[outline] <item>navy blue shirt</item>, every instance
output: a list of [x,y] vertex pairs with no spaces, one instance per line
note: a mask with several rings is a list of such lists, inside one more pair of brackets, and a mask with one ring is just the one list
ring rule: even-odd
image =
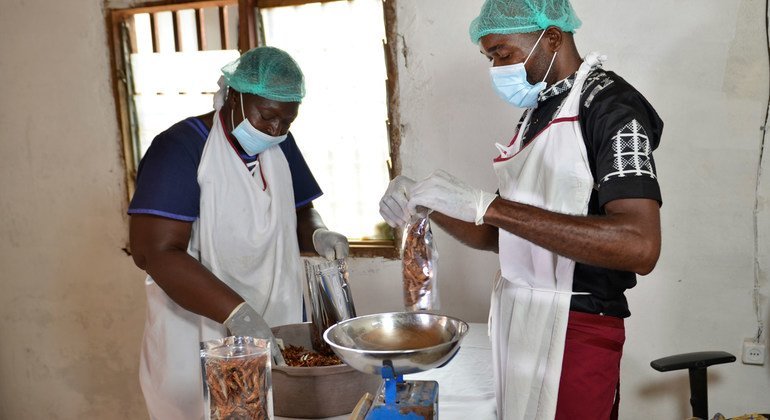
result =
[[[139,165],[136,183],[136,189],[128,210],[128,214],[150,214],[182,221],[193,222],[199,217],[200,188],[196,178],[198,169],[209,130],[201,120],[195,117],[190,117],[175,124],[165,131],[156,136]],[[279,145],[287,160],[291,174],[296,208],[303,207],[323,194],[302,155],[291,133],[289,133],[287,139]],[[256,161],[256,156],[240,155],[246,163]]]

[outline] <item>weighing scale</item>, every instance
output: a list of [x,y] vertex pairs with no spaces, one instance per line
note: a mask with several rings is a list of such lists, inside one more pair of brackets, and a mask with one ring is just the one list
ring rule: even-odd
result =
[[362,372],[379,375],[384,379],[376,395],[370,400],[363,398],[356,410],[362,420],[432,420],[438,418],[438,383],[434,381],[404,381],[403,375],[421,372],[442,366],[449,362],[459,349],[460,343],[468,330],[468,324],[456,318],[426,313],[404,312],[368,315],[350,319],[336,324],[325,331],[324,338],[338,356],[348,365]]

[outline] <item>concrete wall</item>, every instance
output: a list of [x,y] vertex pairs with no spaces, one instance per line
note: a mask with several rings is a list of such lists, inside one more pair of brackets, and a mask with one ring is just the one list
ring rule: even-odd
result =
[[[123,170],[109,74],[109,53],[101,1],[0,0],[0,80],[4,94],[0,104],[0,271],[0,418],[57,419],[146,419],[137,379],[138,355],[144,314],[143,275],[122,250],[127,240]],[[667,123],[662,144],[655,154],[663,191],[663,253],[657,269],[628,294],[633,315],[627,323],[628,338],[623,363],[621,419],[688,417],[686,374],[653,372],[648,361],[672,353],[713,349],[740,353],[740,343],[757,329],[752,304],[754,249],[752,216],[761,131],[767,105],[768,73],[762,0],[686,1],[673,2],[661,0],[600,2],[573,0],[585,25],[576,38],[582,54],[597,48],[611,57],[606,67],[620,73],[646,95]],[[467,39],[467,26],[483,1],[433,0],[400,0],[399,19],[404,173],[419,178],[440,167],[476,185],[493,191],[496,183],[489,162],[495,153],[493,142],[509,139],[519,113],[501,103],[490,89],[486,61]],[[469,250],[437,231],[444,312],[470,321],[485,322],[491,278],[497,268],[496,256]],[[729,414],[770,409],[770,368],[735,364],[710,369],[711,408]],[[368,258],[350,262],[357,305],[365,314],[400,309],[400,263]],[[769,324],[766,303],[769,226],[766,205],[769,181],[765,170],[760,189],[759,255],[763,318]]]
[[57,419],[136,419],[146,416],[137,380],[138,357],[144,314],[142,275],[121,249],[128,243],[124,175],[111,84],[104,15],[98,1],[69,1],[65,2],[1,0],[0,5],[0,82],[3,94],[0,104],[0,261],[0,418]]

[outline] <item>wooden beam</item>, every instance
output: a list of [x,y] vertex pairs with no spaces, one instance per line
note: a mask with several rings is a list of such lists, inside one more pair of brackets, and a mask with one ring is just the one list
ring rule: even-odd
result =
[[128,31],[129,40],[128,41],[129,43],[130,53],[133,54],[137,53],[138,51],[136,36],[135,20],[133,16],[132,16],[124,20],[126,26]]
[[180,19],[179,15],[177,11],[172,11],[172,21],[174,37],[174,41],[175,51],[179,52],[183,50],[183,37],[181,31]]
[[126,208],[134,192],[135,182],[135,165],[130,129],[130,124],[127,105],[128,97],[127,86],[129,82],[123,69],[128,64],[124,63],[124,59],[121,44],[121,25],[124,19],[114,13],[109,13],[107,17],[111,52],[110,57],[111,72],[116,116],[118,121],[119,135],[118,141],[120,141],[125,172],[125,197],[124,208]]
[[238,49],[241,54],[257,46],[257,27],[258,27],[255,16],[256,6],[256,0],[239,0],[238,16],[239,20],[238,29]]
[[202,8],[195,8],[196,24],[196,29],[198,48],[199,51],[203,51],[207,50],[206,32],[205,25],[205,14]]
[[159,52],[160,45],[160,41],[159,34],[157,29],[156,20],[157,16],[154,12],[150,14],[150,27],[151,37],[153,50],[154,54]]
[[230,43],[228,27],[229,22],[227,10],[225,6],[218,7],[219,17],[220,41],[221,44],[220,47],[223,50],[227,50]]
[[264,25],[261,12],[258,6],[255,10],[256,22],[257,27],[256,34],[257,39],[256,40],[256,46],[258,47],[262,46],[266,46],[266,38],[265,34]]
[[186,10],[198,8],[220,7],[237,4],[237,0],[210,0],[206,1],[196,0],[191,1],[183,0],[171,1],[150,2],[142,3],[127,9],[116,9],[112,11],[118,19],[124,16],[145,13],[153,13],[165,11],[173,11]]
[[[389,157],[388,168],[391,180],[401,173],[402,167],[400,152],[402,135],[400,117],[400,105],[398,71],[398,37],[396,15],[396,0],[383,0],[383,8],[385,31],[385,40],[383,47],[385,55],[386,75],[387,120],[386,124],[389,143]],[[402,231],[395,228],[393,245],[390,249],[393,254],[385,257],[399,259],[399,251],[397,245],[402,242]]]
[[383,6],[385,29],[385,41],[383,45],[385,56],[386,72],[387,76],[386,83],[386,90],[388,119],[387,124],[389,138],[390,152],[390,176],[393,178],[401,173],[400,149],[401,141],[400,105],[398,75],[398,50],[397,46],[398,38],[396,19],[396,0],[383,0]]
[[257,0],[256,5],[260,8],[280,7],[291,6],[296,6],[315,3],[327,3],[337,1],[348,1],[346,0]]

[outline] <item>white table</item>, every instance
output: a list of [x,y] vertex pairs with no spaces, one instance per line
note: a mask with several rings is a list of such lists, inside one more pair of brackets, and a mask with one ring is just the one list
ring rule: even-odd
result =
[[[448,365],[442,368],[405,376],[406,380],[433,380],[439,382],[439,412],[440,420],[484,420],[496,418],[496,405],[494,393],[494,381],[492,369],[492,360],[490,343],[487,334],[487,325],[480,323],[470,323],[470,329],[463,341],[457,354]],[[329,418],[326,420],[347,420],[348,416],[344,415]],[[279,420],[294,420],[286,417],[274,417]]]

